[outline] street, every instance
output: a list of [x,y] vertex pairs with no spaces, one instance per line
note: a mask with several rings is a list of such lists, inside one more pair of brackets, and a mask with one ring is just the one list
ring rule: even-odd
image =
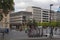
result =
[[[29,38],[26,32],[25,34],[25,31],[22,31],[10,30],[10,32],[9,33],[4,35],[4,40],[21,40],[19,39],[24,40],[33,40],[31,39],[36,40],[40,40],[41,39],[42,40],[46,40],[50,38],[46,37],[35,37],[31,38],[33,37]],[[60,36],[56,35],[54,36],[54,40],[58,40],[57,39],[59,40],[60,38]],[[2,33],[0,33],[0,40],[3,39]]]
[[19,32],[21,31],[12,30],[8,33],[10,34],[5,34],[5,36],[4,37],[9,40],[9,39],[13,39],[24,38],[28,37],[26,33],[24,32],[26,31],[23,31]]

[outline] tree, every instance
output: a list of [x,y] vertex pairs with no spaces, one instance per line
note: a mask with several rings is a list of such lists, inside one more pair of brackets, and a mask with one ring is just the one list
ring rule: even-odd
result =
[[44,22],[40,24],[44,27],[48,27],[49,26],[49,22]]
[[57,27],[60,27],[60,21],[57,21],[56,24]]
[[7,23],[6,25],[7,19],[8,21],[7,17],[8,13],[14,10],[14,1],[12,0],[0,0],[0,9],[2,9],[2,13],[1,11],[0,13],[4,16],[0,19],[4,18],[5,22],[5,23],[4,23],[6,27]]
[[51,30],[50,31],[50,38],[52,38],[53,34],[53,30],[55,26],[56,28],[56,21],[52,21],[48,23],[51,24],[49,26]]
[[41,24],[40,22],[40,26],[42,26],[42,31],[41,29],[42,33],[41,36],[43,36],[43,28],[47,28],[49,26],[49,22],[42,22]]
[[37,27],[38,25],[36,21],[34,19],[33,22],[34,27]]
[[42,26],[44,28],[49,26],[49,22],[41,22],[43,23],[39,22],[38,25],[38,26]]
[[38,25],[36,21],[34,20],[28,20],[28,21],[27,25],[30,26],[34,26],[35,29]]
[[29,26],[33,23],[31,22],[33,21],[29,20],[28,19],[27,26]]
[[9,12],[9,11],[13,11],[14,10],[14,6],[12,5],[14,5],[14,1],[12,0],[0,0],[0,9],[2,9],[4,14],[5,14],[6,17],[7,15]]
[[0,12],[0,22],[3,18],[3,16]]
[[51,21],[53,22],[49,23],[50,25],[49,26],[54,28],[55,26],[56,28],[57,22],[55,21]]
[[24,25],[22,25],[25,30],[26,26],[26,16],[23,16],[23,23],[22,24]]
[[43,34],[43,28],[52,27],[51,33],[54,33],[52,32],[54,27],[56,27],[57,24],[56,21],[51,21],[51,23],[49,22],[41,22],[43,23],[39,22],[38,25],[41,26],[42,26],[42,36]]

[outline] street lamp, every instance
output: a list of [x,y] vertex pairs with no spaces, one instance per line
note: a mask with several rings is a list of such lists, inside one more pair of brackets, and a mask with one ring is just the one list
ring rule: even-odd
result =
[[50,38],[52,38],[53,34],[53,28],[51,26],[51,13],[52,13],[51,9],[53,5],[54,4],[50,4],[50,29],[51,27],[50,34]]
[[50,4],[50,24],[51,22],[51,9],[53,5],[54,4]]

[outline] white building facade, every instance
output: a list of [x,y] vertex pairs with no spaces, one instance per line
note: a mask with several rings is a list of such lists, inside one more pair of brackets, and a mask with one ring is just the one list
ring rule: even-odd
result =
[[19,27],[24,23],[27,23],[27,21],[32,19],[31,15],[32,17],[32,13],[31,12],[23,11],[18,11],[20,12],[11,13],[10,16],[10,26],[14,26]]
[[[32,12],[32,18],[36,20],[38,22],[49,22],[50,20],[50,10],[46,9],[43,9],[39,7],[31,6],[29,7],[28,8],[27,6],[26,11],[31,12]],[[51,21],[56,21],[56,12],[52,11],[51,14]]]

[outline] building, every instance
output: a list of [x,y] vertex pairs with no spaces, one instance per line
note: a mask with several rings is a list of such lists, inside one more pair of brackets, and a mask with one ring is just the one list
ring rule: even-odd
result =
[[[10,24],[11,26],[15,26],[19,28],[21,25],[22,24],[27,23],[28,20],[35,20],[37,22],[49,22],[50,20],[50,10],[48,9],[43,9],[39,7],[31,6],[30,6],[26,8],[26,11],[22,11],[13,13],[10,14]],[[56,21],[57,17],[57,12],[56,12],[52,10],[51,11],[51,21]]]
[[[49,22],[50,20],[50,10],[46,9],[41,9],[43,8],[32,6],[30,6],[26,8],[26,11],[31,12],[32,12],[32,19],[34,19],[38,22]],[[56,13],[57,12],[53,11],[51,13],[51,21],[56,21]]]
[[60,21],[60,12],[58,10],[57,15],[57,21]]
[[19,28],[21,25],[21,24],[26,23],[28,22],[26,21],[33,19],[31,18],[32,14],[31,12],[23,11],[18,11],[20,12],[11,13],[10,16],[10,26],[15,26]]
[[55,11],[51,11],[51,21],[55,21],[56,23],[57,19],[57,12]]
[[28,8],[27,6],[26,11],[31,12],[32,12],[32,19],[35,19],[38,23],[38,21],[41,22],[41,8],[32,6],[29,7]]
[[60,21],[60,8],[59,6],[57,13],[57,21]]
[[41,18],[41,22],[48,22],[50,19],[50,14],[49,16],[50,12],[50,11],[46,9],[41,9],[41,15],[42,13]]

